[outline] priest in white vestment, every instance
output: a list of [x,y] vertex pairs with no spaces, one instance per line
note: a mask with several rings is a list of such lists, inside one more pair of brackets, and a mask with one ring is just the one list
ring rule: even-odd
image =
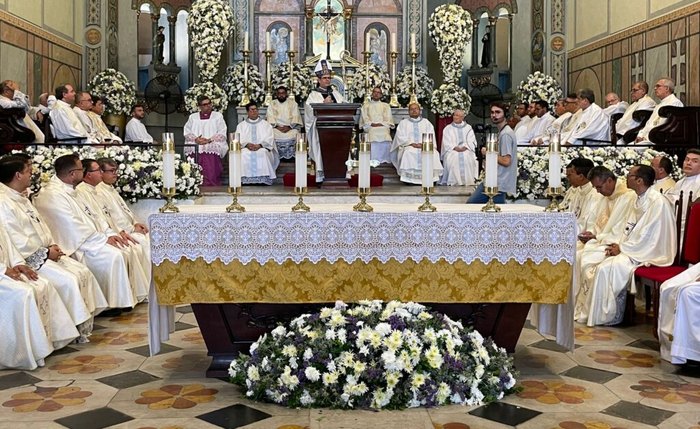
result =
[[[431,134],[434,139],[435,133],[433,125],[426,119],[421,117],[421,109],[419,103],[411,103],[408,107],[409,117],[402,120],[399,124],[392,144],[391,151],[392,161],[400,177],[400,180],[407,183],[422,184],[422,138],[423,134]],[[441,177],[443,170],[436,144],[434,144],[433,159],[433,176],[432,181],[437,182]]]
[[85,263],[96,277],[111,308],[134,307],[138,301],[133,286],[130,281],[126,261],[120,250],[120,245],[114,237],[109,237],[97,228],[94,220],[84,209],[83,205],[78,202],[75,187],[82,181],[83,173],[82,163],[76,153],[58,157],[54,163],[56,174],[41,189],[35,198],[35,205],[48,224],[58,244],[65,254]]
[[682,170],[685,176],[678,181],[671,190],[664,194],[673,204],[680,198],[681,190],[683,193],[683,219],[681,223],[681,242],[684,238],[685,225],[687,217],[688,210],[686,210],[688,198],[692,198],[693,202],[700,198],[700,149],[692,148],[687,151]]
[[539,119],[535,112],[536,108],[535,102],[532,102],[527,105],[527,117],[530,119],[525,122],[523,121],[524,117],[516,126],[516,129],[514,130],[517,140],[518,146],[525,146],[530,144],[530,137],[531,131],[536,125]]
[[94,126],[88,114],[93,106],[93,100],[91,94],[85,91],[81,91],[76,93],[76,104],[73,109],[88,135],[88,143],[94,144],[104,142],[98,135],[98,131]]
[[542,133],[534,138],[534,142],[530,142],[535,145],[548,145],[552,134],[560,134],[564,125],[570,118],[572,114],[566,110],[566,99],[564,98],[558,100],[554,108],[556,117],[554,119],[547,128],[544,129]]
[[677,98],[674,93],[675,87],[675,82],[669,78],[660,78],[654,86],[655,95],[660,101],[656,106],[645,125],[639,132],[635,141],[636,144],[649,144],[653,143],[649,139],[649,134],[651,130],[666,123],[668,119],[659,115],[659,110],[665,106],[670,106],[683,107],[682,101]]
[[512,130],[514,131],[517,140],[523,139],[535,117],[534,110],[534,104],[531,110],[529,103],[519,102],[516,107],[515,115],[519,118],[518,122]]
[[594,164],[591,160],[579,157],[572,160],[566,167],[565,172],[567,179],[571,186],[566,191],[562,205],[566,210],[575,214],[577,221],[577,233],[594,230],[595,226],[595,214],[597,206],[604,196],[595,189],[588,178],[588,173],[594,168]]
[[299,107],[294,99],[288,97],[288,91],[286,87],[281,86],[276,89],[276,97],[271,103],[266,112],[266,120],[273,127],[274,135],[274,139],[278,154],[281,159],[292,159],[295,155],[295,144],[297,136],[303,124],[299,111]]
[[700,361],[700,264],[697,264],[663,283],[660,288],[658,336],[660,344],[660,353],[662,358],[674,364],[684,364],[689,360]]
[[92,96],[92,108],[88,111],[86,113],[91,122],[91,128],[99,141],[115,144],[122,144],[122,139],[111,131],[110,132],[102,118],[105,108],[104,100],[101,98],[96,96]]
[[622,233],[617,240],[599,240],[595,250],[589,241],[584,252],[602,251],[605,255],[601,262],[581,272],[581,288],[577,302],[586,301],[580,308],[584,310],[576,315],[579,322],[592,326],[609,324],[619,320],[617,297],[629,288],[632,294],[636,294],[636,289],[632,281],[635,269],[641,265],[667,266],[672,263],[676,252],[676,239],[674,214],[672,206],[666,198],[657,191],[650,189],[654,180],[654,173],[651,167],[644,165],[638,165],[631,168],[627,177],[627,186],[636,193],[637,198],[625,221]]
[[529,141],[529,145],[538,145],[543,144],[548,137],[544,137],[550,133],[551,133],[551,128],[555,118],[549,111],[549,104],[544,100],[539,100],[535,102],[535,109],[536,121],[528,132],[526,137]]
[[471,126],[464,121],[465,111],[458,109],[453,114],[453,122],[447,125],[443,130],[442,139],[441,153],[444,169],[443,175],[440,183],[446,185],[469,186],[474,185],[476,177],[478,176],[478,167],[476,155],[477,143],[474,132]]
[[634,119],[634,113],[638,111],[653,111],[657,103],[648,95],[648,84],[644,81],[637,81],[632,85],[630,99],[632,102],[615,125],[615,130],[618,140],[618,145],[626,144],[623,138],[625,133],[639,126],[640,122]]
[[[200,111],[190,115],[183,129],[186,144],[197,145],[199,150],[198,163],[202,168],[203,186],[221,186],[221,175],[223,168],[221,159],[226,155],[228,149],[227,142],[227,126],[222,114],[214,110],[211,101],[207,96],[200,96],[197,100]],[[189,146],[185,148],[185,154],[193,154],[195,149]]]
[[315,163],[316,173],[316,183],[323,183],[324,177],[323,162],[321,154],[321,148],[318,133],[316,126],[316,118],[313,109],[312,104],[323,103],[344,103],[346,101],[340,93],[331,86],[331,76],[332,68],[329,62],[324,59],[319,61],[314,71],[317,77],[318,83],[317,87],[311,91],[304,104],[304,122],[308,144],[309,156]]
[[621,101],[618,94],[614,92],[611,92],[605,95],[605,102],[606,106],[603,110],[604,114],[610,118],[616,114],[624,113],[629,106],[627,102]]
[[276,176],[275,172],[280,161],[274,139],[273,128],[268,122],[260,118],[257,103],[250,103],[246,106],[247,118],[237,125],[236,132],[240,134],[241,152],[241,183],[246,184],[261,184],[272,185]]
[[370,142],[370,158],[381,163],[391,163],[391,157],[390,152],[392,140],[390,131],[395,128],[391,108],[389,104],[381,101],[382,95],[382,91],[380,87],[375,87],[372,91],[371,98],[368,103],[364,104],[361,109],[360,127],[367,133],[367,141]]
[[664,194],[668,194],[675,186],[676,182],[671,175],[673,172],[673,161],[666,156],[656,155],[651,162],[651,166],[654,170],[656,175],[654,185],[651,187]]
[[592,90],[586,88],[578,91],[578,101],[581,112],[580,116],[577,118],[577,122],[569,134],[564,133],[561,137],[561,142],[566,145],[582,145],[584,139],[603,140],[607,141],[610,139],[609,126],[609,118],[604,114],[602,109],[595,103],[595,97]]
[[56,101],[52,107],[49,114],[51,121],[51,129],[56,139],[73,139],[80,143],[88,142],[89,136],[87,131],[71,106],[76,101],[76,94],[74,88],[69,84],[56,87]]
[[0,108],[8,109],[9,108],[20,108],[24,110],[25,114],[23,118],[20,122],[20,125],[31,130],[34,134],[34,143],[44,143],[45,137],[43,133],[30,116],[31,105],[30,107],[28,96],[24,94],[20,91],[16,82],[9,80],[0,82]]
[[126,124],[124,139],[125,142],[132,142],[153,143],[154,141],[153,137],[149,134],[145,126],[141,121],[144,119],[146,114],[143,105],[139,104],[135,104],[132,108],[131,113],[132,117]]

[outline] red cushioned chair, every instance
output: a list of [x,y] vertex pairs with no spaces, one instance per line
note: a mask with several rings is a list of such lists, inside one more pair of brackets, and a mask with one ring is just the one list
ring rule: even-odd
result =
[[[635,272],[635,278],[649,281],[653,284],[652,300],[654,324],[654,335],[657,336],[659,303],[660,293],[660,285],[666,281],[686,270],[690,264],[695,264],[700,262],[700,200],[692,203],[692,193],[689,195],[684,237],[680,251],[673,265],[665,267],[659,267],[653,266],[637,268]],[[681,210],[679,210],[677,217],[682,220]]]

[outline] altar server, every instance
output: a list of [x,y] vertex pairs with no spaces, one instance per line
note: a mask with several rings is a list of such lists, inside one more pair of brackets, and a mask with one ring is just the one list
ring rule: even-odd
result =
[[464,121],[465,112],[459,109],[454,111],[453,116],[453,122],[446,126],[443,131],[442,140],[441,154],[444,167],[444,172],[441,180],[441,184],[462,186],[469,185],[474,185],[478,172],[478,166],[476,156],[477,143],[474,132],[471,126]]
[[261,184],[272,185],[276,176],[275,171],[279,163],[279,157],[274,140],[273,129],[269,123],[259,117],[257,103],[252,102],[246,105],[247,118],[237,126],[236,132],[240,133],[241,145],[241,158],[242,172],[241,183],[246,184]]
[[295,143],[298,133],[302,126],[302,120],[299,111],[299,107],[293,97],[289,99],[287,87],[281,86],[276,89],[276,97],[271,103],[266,112],[266,120],[273,127],[275,143],[280,159],[290,159],[295,157]]
[[[197,144],[199,149],[198,162],[202,167],[203,186],[221,186],[222,159],[226,154],[228,149],[226,137],[227,133],[227,126],[222,114],[213,110],[212,102],[208,96],[201,96],[196,100],[200,111],[190,115],[183,129],[186,144],[192,145]],[[185,153],[190,154],[194,153],[194,147],[189,146],[185,148]]]
[[380,87],[376,87],[372,89],[371,99],[363,105],[361,111],[360,126],[367,135],[367,140],[370,144],[371,149],[370,158],[381,163],[391,163],[390,149],[392,141],[390,131],[395,128],[390,105],[381,101],[382,95],[382,91]]

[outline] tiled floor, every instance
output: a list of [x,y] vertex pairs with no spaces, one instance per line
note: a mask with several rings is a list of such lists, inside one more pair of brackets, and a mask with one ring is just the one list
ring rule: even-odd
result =
[[522,390],[499,403],[472,408],[457,406],[389,412],[288,409],[269,404],[254,403],[245,399],[236,387],[222,380],[204,378],[204,371],[209,362],[195,319],[188,307],[178,308],[178,329],[160,355],[148,358],[146,305],[120,317],[96,319],[96,330],[88,344],[72,345],[50,356],[45,367],[32,372],[0,371],[0,428],[22,429],[67,428],[210,428],[307,429],[346,428],[450,429],[531,428],[559,429],[668,428],[700,429],[700,369],[673,367],[659,359],[658,347],[648,322],[625,328],[576,328],[576,351],[566,352],[531,329],[523,330],[515,356]]

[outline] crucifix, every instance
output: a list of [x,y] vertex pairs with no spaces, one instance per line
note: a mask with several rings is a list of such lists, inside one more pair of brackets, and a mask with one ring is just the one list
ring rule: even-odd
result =
[[340,12],[334,12],[331,5],[331,0],[326,0],[326,8],[324,12],[318,12],[314,15],[319,18],[320,22],[316,25],[317,29],[322,27],[326,35],[326,47],[327,53],[326,57],[329,61],[331,58],[331,46],[332,36],[337,34],[336,26],[341,14]]

